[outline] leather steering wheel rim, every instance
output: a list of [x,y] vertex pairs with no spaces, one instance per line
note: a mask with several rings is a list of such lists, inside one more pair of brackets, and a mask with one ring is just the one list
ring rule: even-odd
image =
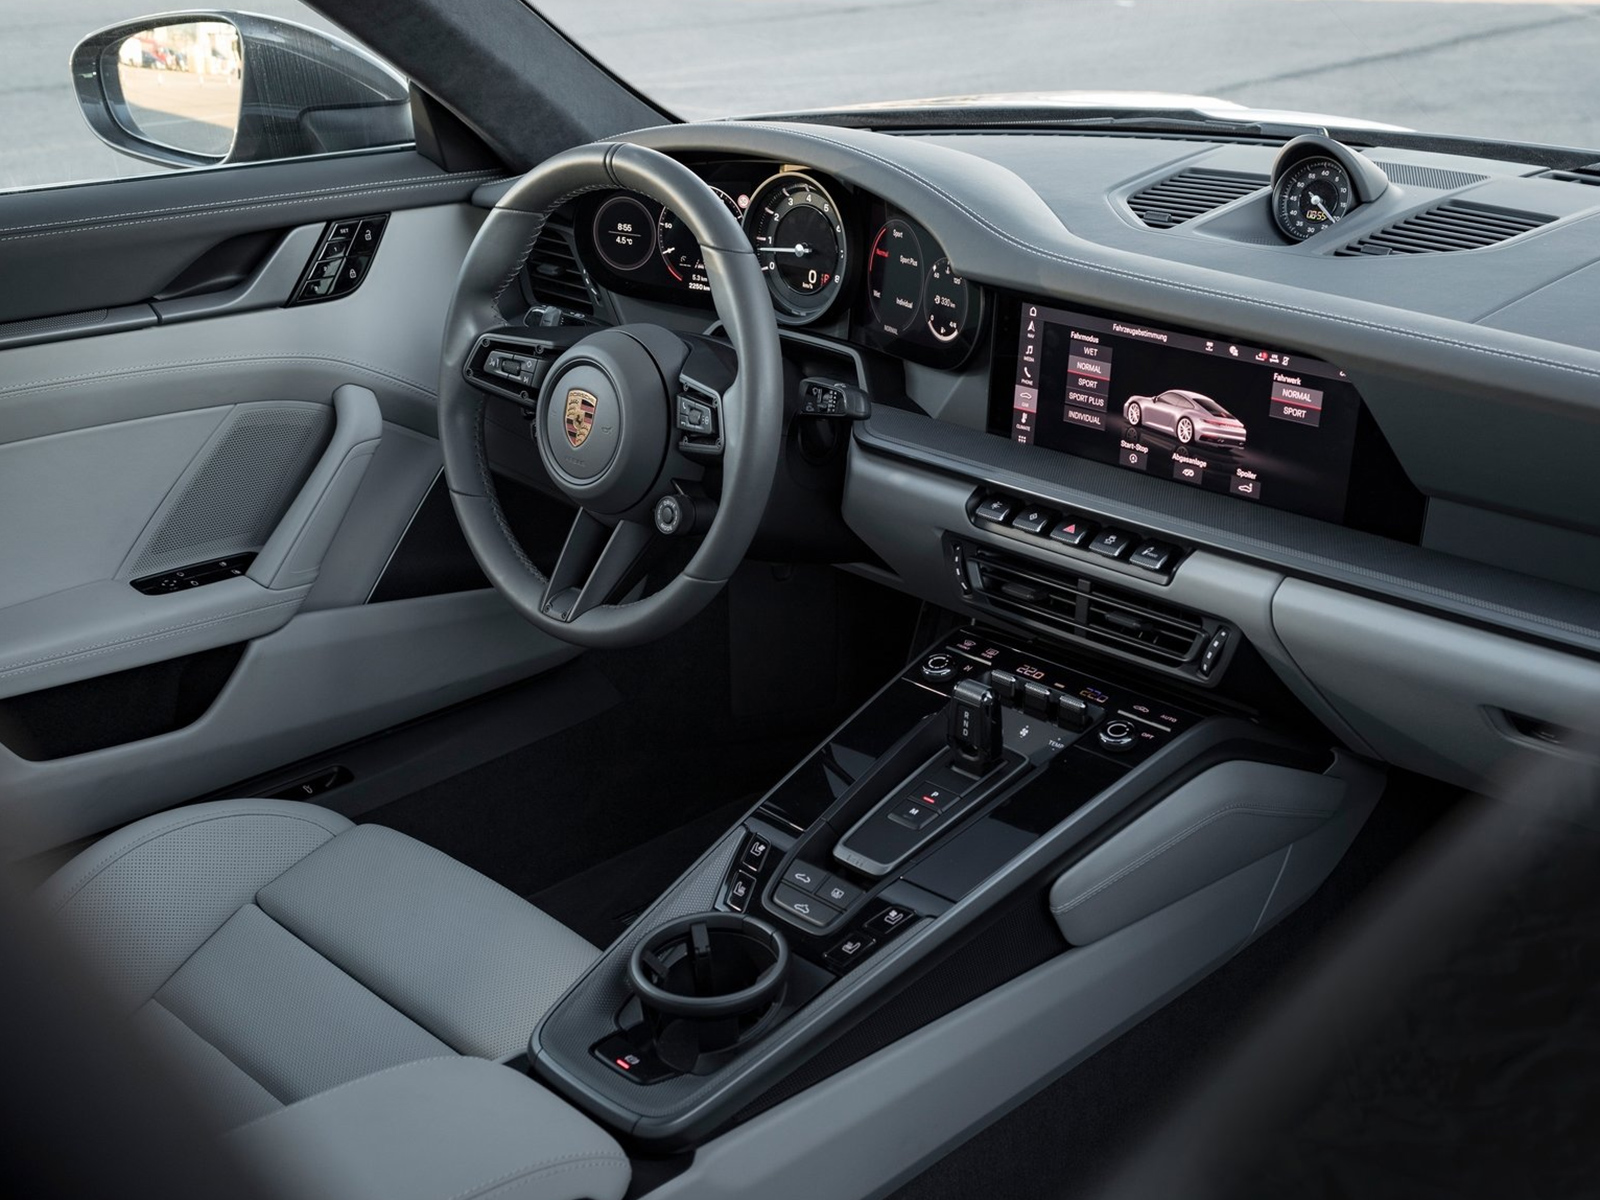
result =
[[[654,150],[614,141],[577,147],[553,157],[526,174],[502,197],[478,231],[463,263],[446,322],[438,402],[441,451],[451,500],[467,543],[491,584],[529,621],[560,640],[596,648],[629,645],[653,639],[681,625],[711,601],[742,561],[764,513],[778,464],[782,433],[782,361],[771,298],[755,254],[736,219],[701,180],[680,163]],[[628,603],[601,603],[565,618],[548,603],[551,580],[528,558],[511,530],[497,497],[485,444],[486,397],[464,373],[481,335],[506,324],[499,298],[514,284],[550,214],[570,199],[589,191],[618,188],[642,193],[672,209],[700,242],[714,306],[739,361],[733,383],[721,394],[722,478],[720,504],[708,531],[684,570],[652,595]],[[540,402],[546,405],[557,376],[553,368]],[[676,380],[667,380],[667,403],[676,395]],[[657,480],[650,485],[657,491],[671,483]]]

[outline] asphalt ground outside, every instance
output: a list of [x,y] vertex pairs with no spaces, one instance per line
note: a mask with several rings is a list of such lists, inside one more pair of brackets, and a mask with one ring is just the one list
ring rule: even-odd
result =
[[[537,0],[547,17],[665,108],[686,118],[977,93],[1139,89],[1205,95],[1245,104],[1368,119],[1438,132],[1593,148],[1600,154],[1600,0],[1020,0]],[[119,154],[100,144],[82,120],[67,67],[71,47],[89,31],[142,14],[130,0],[0,0],[5,69],[0,75],[0,189],[163,171]],[[294,0],[252,0],[242,7],[331,29],[327,22]]]

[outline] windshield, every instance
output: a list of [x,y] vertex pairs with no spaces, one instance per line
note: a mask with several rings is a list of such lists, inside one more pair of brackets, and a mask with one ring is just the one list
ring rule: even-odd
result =
[[[1033,0],[1021,3],[944,0],[533,0],[548,19],[636,89],[684,119],[802,110],[923,98],[1015,93],[1137,91],[1200,95],[1259,109],[1288,110],[1489,139],[1600,147],[1600,0]],[[1131,97],[1113,101],[1123,106],[1157,102]]]

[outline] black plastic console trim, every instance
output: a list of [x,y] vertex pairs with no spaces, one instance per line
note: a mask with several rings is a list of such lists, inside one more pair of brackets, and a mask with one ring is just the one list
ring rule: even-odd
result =
[[[755,830],[772,843],[767,855],[781,865],[796,845],[798,821],[787,829],[767,818],[764,798],[730,835],[718,841],[548,1013],[529,1040],[533,1069],[543,1081],[633,1141],[654,1148],[685,1146],[781,1097],[785,1080],[913,980],[945,961],[1008,905],[1045,907],[1041,888],[1110,825],[1143,808],[1220,751],[1228,757],[1250,757],[1257,742],[1265,755],[1293,752],[1292,742],[1245,719],[1203,714],[1176,733],[1126,757],[1071,743],[1053,760],[1061,772],[1051,780],[1049,765],[1000,793],[871,896],[915,911],[920,917],[711,1076],[673,1078],[644,1088],[595,1066],[589,1050],[615,1005],[621,959],[640,935],[684,906],[720,898],[744,848],[743,828]],[[1031,787],[1052,790],[1074,773],[1074,754],[1104,764],[1107,771],[1094,777],[1094,795],[1072,794],[1051,813],[1020,808],[1008,824],[1006,806],[1024,801]],[[968,837],[1000,847],[969,878],[922,871],[947,845]],[[1048,945],[1026,937],[1023,954],[1007,956],[999,975],[985,974],[954,994],[952,1006],[1051,956]],[[852,721],[907,685],[942,704],[938,691],[911,683],[902,673],[859,710]],[[786,783],[834,741],[833,736],[786,777]],[[872,1036],[892,1040],[899,1027],[891,1021]],[[794,944],[802,958],[809,952],[803,938]],[[1069,950],[1057,934],[1054,952]],[[852,1041],[849,1054],[869,1053]],[[928,889],[943,887],[953,899]]]

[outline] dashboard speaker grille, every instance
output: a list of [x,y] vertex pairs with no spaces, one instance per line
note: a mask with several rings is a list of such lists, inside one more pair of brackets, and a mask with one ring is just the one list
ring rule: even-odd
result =
[[1167,667],[1179,667],[1192,661],[1202,649],[1209,635],[1201,615],[1080,576],[1068,575],[984,548],[969,550],[969,560],[974,566],[978,591],[993,609],[1050,628],[1053,632],[1108,647]]
[[1489,176],[1481,174],[1456,171],[1398,163],[1374,162],[1392,182],[1404,186],[1415,186],[1443,190],[1452,190],[1485,181]]
[[1151,228],[1164,229],[1186,222],[1265,187],[1269,182],[1267,177],[1260,174],[1193,168],[1179,173],[1140,191],[1127,199],[1128,206],[1143,223]]
[[571,221],[553,217],[547,220],[529,256],[526,269],[528,291],[535,300],[588,316],[594,315],[594,304],[587,278],[576,254]]
[[1450,199],[1335,250],[1336,257],[1443,253],[1484,248],[1524,234],[1554,221],[1554,217]]

